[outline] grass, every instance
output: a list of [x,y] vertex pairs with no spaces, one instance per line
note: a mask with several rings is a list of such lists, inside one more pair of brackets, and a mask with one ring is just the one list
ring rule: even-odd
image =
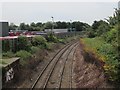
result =
[[14,57],[15,55],[13,52],[9,51],[5,52],[3,52],[2,55],[2,59],[5,59]]
[[1,60],[0,59],[0,64],[7,64],[5,61]]
[[27,64],[28,60],[26,59],[31,58],[32,54],[31,53],[24,50],[21,50],[17,52],[16,55],[16,56],[21,58],[20,63],[20,64],[24,66],[25,65]]
[[87,52],[91,52],[95,54],[96,57],[97,55],[98,59],[99,60],[103,60],[101,61],[105,62],[105,64],[103,68],[104,68],[105,72],[108,77],[110,81],[115,81],[117,80],[119,76],[118,75],[118,67],[120,63],[119,64],[118,58],[118,54],[115,48],[110,44],[109,44],[106,42],[101,38],[95,37],[97,38],[85,38],[81,39],[81,43],[83,43],[85,45],[84,50]]

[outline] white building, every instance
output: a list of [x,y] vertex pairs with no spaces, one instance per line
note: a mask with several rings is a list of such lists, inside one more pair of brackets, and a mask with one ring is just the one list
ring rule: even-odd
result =
[[50,29],[46,29],[43,31],[47,32],[51,32],[51,31],[55,33],[63,33],[68,32],[68,29],[52,29],[54,30]]

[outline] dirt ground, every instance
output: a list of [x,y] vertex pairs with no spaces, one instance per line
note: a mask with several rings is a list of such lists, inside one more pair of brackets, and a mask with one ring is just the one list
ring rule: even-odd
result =
[[[83,56],[82,53],[83,52],[81,46],[79,45],[76,49],[76,50],[73,57],[74,57],[73,62],[73,79],[72,79],[75,85],[73,85],[73,88],[113,88],[113,86],[107,83],[107,81],[104,74],[104,71],[93,62],[87,62],[86,61]],[[46,54],[44,60],[43,60],[36,66],[37,67],[31,70],[30,68],[28,71],[25,70],[22,74],[23,76],[24,74],[24,78],[19,81],[16,82],[18,83],[13,83],[15,84],[9,87],[12,88],[30,88],[44,67],[60,49],[60,48],[64,46],[63,44],[61,45],[56,45],[54,46],[54,50],[50,51],[46,51]],[[25,76],[24,73],[25,72],[27,72],[27,73]],[[89,61],[89,57],[88,60]],[[8,86],[7,88],[9,88]]]
[[[75,72],[74,77],[74,79],[76,84],[76,88],[112,88],[114,87],[108,84],[104,74],[104,71],[93,62],[86,62],[82,54],[82,51],[83,53],[81,46],[80,48],[80,44],[79,47],[77,47],[75,54],[74,69],[74,74]],[[89,61],[89,58],[88,59]]]
[[19,76],[20,76],[18,80],[14,82],[9,84],[6,86],[4,87],[7,88],[30,88],[38,76],[39,74],[47,63],[50,61],[48,60],[51,60],[54,55],[63,47],[64,47],[64,44],[58,44],[60,43],[54,45],[52,50],[46,51],[48,50],[43,50],[43,52],[39,55],[41,58],[41,55],[44,56],[44,59],[39,62],[39,63],[33,66],[36,68],[31,69],[33,68],[28,68],[30,67],[23,69],[25,68],[21,68],[20,71],[21,72]]

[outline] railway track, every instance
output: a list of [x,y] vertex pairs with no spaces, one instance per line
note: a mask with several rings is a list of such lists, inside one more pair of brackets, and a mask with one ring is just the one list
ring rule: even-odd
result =
[[78,44],[78,42],[75,42],[67,45],[58,52],[48,63],[41,72],[34,83],[33,84],[31,88],[33,90],[36,88],[43,88],[45,90],[47,88],[64,88],[65,85],[64,85],[66,82],[64,81],[67,81],[67,87],[68,88],[72,88],[72,70],[73,72],[72,67],[72,61],[75,49]]

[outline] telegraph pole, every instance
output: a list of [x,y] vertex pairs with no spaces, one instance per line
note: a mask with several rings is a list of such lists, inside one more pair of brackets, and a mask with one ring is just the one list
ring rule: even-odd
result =
[[51,33],[53,33],[54,25],[54,17],[52,15],[51,20],[52,18],[52,28]]
[[70,33],[72,30],[72,20],[70,20]]

